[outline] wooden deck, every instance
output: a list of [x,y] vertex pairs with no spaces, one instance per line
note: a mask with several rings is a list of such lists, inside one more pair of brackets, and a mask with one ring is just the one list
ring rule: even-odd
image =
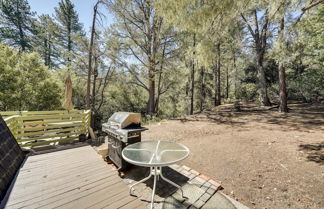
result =
[[62,208],[109,208],[113,209],[120,208],[127,209],[142,208],[146,208],[142,202],[135,197],[129,195],[128,186],[118,177],[117,172],[112,170],[90,146],[83,147],[28,157],[22,166],[16,179],[6,203],[5,208],[11,209],[14,208]]

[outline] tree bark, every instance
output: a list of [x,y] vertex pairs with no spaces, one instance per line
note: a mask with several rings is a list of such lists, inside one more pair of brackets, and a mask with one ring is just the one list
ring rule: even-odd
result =
[[226,67],[226,99],[230,98],[229,97],[229,76],[228,67]]
[[70,68],[71,61],[70,54],[71,56],[72,46],[72,39],[71,35],[72,37],[71,19],[69,19],[69,23],[67,28],[68,32],[67,30],[68,41],[67,45],[68,51],[68,55],[67,59],[69,68]]
[[[194,111],[194,96],[195,80],[195,65],[194,58],[193,58],[192,62],[191,77],[191,90],[190,107],[190,115],[192,115]],[[193,40],[193,47],[195,47],[196,43],[196,37],[194,33]],[[195,56],[195,50],[193,53],[194,57]]]
[[157,95],[157,97],[155,103],[155,113],[159,114],[158,113],[159,109],[159,105],[160,97],[162,93],[162,73],[164,65],[164,61],[166,48],[166,42],[163,46],[162,55],[161,63],[160,64],[160,68],[158,74]]
[[263,106],[271,106],[271,103],[268,97],[267,86],[266,82],[265,73],[263,65],[263,56],[262,54],[258,54],[257,59],[258,59],[257,64],[257,68],[259,84],[259,100]]
[[[49,41],[48,46],[48,64],[50,65],[48,65],[51,70],[53,68],[52,59],[52,48],[51,41]],[[51,38],[48,39],[51,40]]]
[[242,18],[247,25],[247,28],[249,32],[253,38],[255,47],[256,59],[256,65],[258,74],[259,88],[259,100],[263,106],[271,106],[271,103],[268,97],[266,81],[265,73],[263,65],[264,57],[264,56],[266,52],[267,40],[267,33],[269,25],[268,12],[268,10],[265,11],[264,16],[264,21],[263,25],[259,25],[258,13],[257,10],[253,10],[254,22],[255,29],[250,25],[242,13],[241,16]]
[[89,109],[90,109],[90,96],[91,82],[92,66],[93,48],[94,43],[95,29],[96,20],[98,4],[99,4],[99,0],[95,5],[93,9],[94,11],[92,23],[91,35],[89,48],[88,65],[87,85],[86,103],[86,108]]
[[220,72],[220,54],[221,56],[220,47],[220,43],[217,43],[216,46],[217,59],[216,63],[215,72],[215,100],[214,102],[215,106],[221,105],[221,89]]
[[205,85],[204,80],[205,74],[204,69],[205,71],[204,67],[201,67],[200,72],[200,96],[199,94],[200,102],[200,112],[204,111],[203,110],[203,108],[205,100]]
[[[288,112],[287,100],[286,83],[285,67],[283,62],[282,59],[279,63],[279,104],[279,111],[282,112]],[[279,38],[280,44],[284,45],[284,26],[285,28],[284,21],[284,17],[282,17],[280,24]]]
[[148,109],[148,114],[152,116],[154,114],[155,106],[155,70],[152,62],[151,62],[149,70],[149,92]]
[[234,80],[234,95],[235,99],[238,99],[237,94],[237,79],[238,81],[237,77],[236,62],[235,51],[233,51],[233,64]]
[[92,95],[91,105],[92,107],[92,111],[95,111],[96,110],[95,105],[96,107],[96,83],[98,75],[98,57],[96,56],[95,55],[94,60],[95,64],[94,62],[93,76],[93,80]]

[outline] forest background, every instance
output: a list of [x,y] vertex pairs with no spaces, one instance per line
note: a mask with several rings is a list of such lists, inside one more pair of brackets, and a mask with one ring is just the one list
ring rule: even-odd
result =
[[[37,15],[31,9],[27,0],[0,0],[0,111],[32,110],[36,111],[61,109],[64,92],[64,82],[68,74],[72,75],[73,89],[73,101],[76,109],[92,109],[97,121],[104,120],[116,111],[140,112],[145,116],[145,120],[171,118],[203,111],[224,103],[254,102],[264,106],[272,106],[282,112],[289,112],[289,101],[296,100],[307,102],[324,102],[324,0],[283,0],[261,1],[241,0],[237,1],[225,0],[185,0],[181,1],[163,0],[99,0],[93,5],[91,30],[86,32],[84,26],[80,23],[75,6],[70,0],[60,0],[52,15]],[[113,17],[113,23],[108,25],[104,19]]]

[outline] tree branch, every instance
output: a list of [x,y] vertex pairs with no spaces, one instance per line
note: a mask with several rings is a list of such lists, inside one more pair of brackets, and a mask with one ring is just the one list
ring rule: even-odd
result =
[[244,21],[247,25],[248,27],[248,31],[249,29],[250,33],[254,39],[256,36],[256,35],[253,30],[251,26],[248,22],[244,15],[241,13],[241,16]]
[[324,2],[324,0],[321,0],[312,4],[307,7],[302,8],[301,10],[304,12],[305,12],[310,9],[320,4],[323,4]]

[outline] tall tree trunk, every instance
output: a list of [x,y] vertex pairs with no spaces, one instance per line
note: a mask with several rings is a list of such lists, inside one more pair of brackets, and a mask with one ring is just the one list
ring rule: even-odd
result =
[[53,68],[52,61],[52,46],[50,41],[49,40],[48,47],[48,64],[50,65],[48,65],[51,70]]
[[20,23],[18,25],[19,29],[19,33],[20,39],[21,50],[24,52],[26,49],[26,42],[24,32]]
[[260,52],[258,49],[257,54],[257,68],[259,84],[259,100],[263,106],[271,106],[271,103],[268,97],[267,87],[265,73],[263,65],[263,56],[265,55],[261,54],[264,52]]
[[266,51],[267,41],[267,33],[269,25],[268,10],[265,10],[264,16],[264,20],[261,26],[259,25],[260,23],[258,17],[258,12],[255,8],[255,10],[253,10],[254,16],[254,28],[249,24],[247,20],[242,13],[241,16],[247,25],[248,30],[253,38],[255,47],[256,59],[256,65],[258,74],[259,88],[259,99],[262,105],[265,106],[271,106],[271,103],[268,97],[266,81],[265,73],[263,65],[264,57]]
[[[286,79],[285,70],[284,64],[282,60],[280,60],[279,65],[279,104],[279,111],[282,112],[288,112],[287,101],[286,83]],[[285,28],[284,21],[284,17],[282,17],[280,24],[279,38],[280,44],[284,45],[285,42],[284,37],[284,26]]]
[[91,123],[91,127],[95,130],[97,130],[96,115],[97,115],[96,108],[96,84],[98,73],[98,56],[95,55],[94,57],[94,61],[93,78],[92,95],[91,104],[92,116]]
[[94,44],[95,28],[97,12],[97,8],[99,3],[99,0],[95,5],[93,9],[94,11],[92,23],[91,36],[89,48],[88,65],[87,85],[86,103],[86,108],[89,109],[90,107],[90,98],[91,80],[92,66],[93,48]]
[[153,116],[155,108],[155,74],[154,63],[152,62],[150,62],[149,73],[149,92],[148,109],[148,114],[152,116]]
[[47,66],[49,66],[48,59],[48,47],[47,40],[45,37],[44,42],[44,47],[45,49],[43,53],[44,61],[46,63],[43,63]]
[[70,55],[71,57],[72,46],[72,37],[71,37],[72,35],[71,20],[69,20],[69,24],[67,30],[68,30],[67,34],[68,38],[67,49],[68,47],[68,57],[67,59],[68,63],[67,63],[70,69],[71,59]]
[[233,51],[233,64],[234,80],[234,95],[235,99],[239,99],[237,97],[237,79],[238,81],[237,77],[236,62],[235,51]]
[[228,67],[226,67],[226,99],[230,98],[229,97],[229,76]]
[[205,70],[204,67],[201,67],[200,72],[200,96],[199,94],[200,102],[200,112],[204,111],[203,110],[205,95],[204,97],[205,93],[205,88],[204,77],[205,77],[204,73],[205,75],[204,70]]
[[92,111],[95,111],[96,110],[95,105],[96,107],[96,84],[98,73],[98,57],[96,56],[95,55],[94,60],[95,64],[94,62],[93,76],[93,80],[92,95],[91,105],[92,107]]
[[[191,90],[190,107],[190,115],[192,115],[194,111],[194,96],[195,80],[195,64],[194,57],[192,61],[191,78]],[[196,36],[194,33],[193,40],[193,47],[195,47],[196,43]],[[195,48],[193,54],[194,55],[193,58],[195,55]]]
[[162,64],[161,62],[160,72],[159,70],[158,77],[158,82],[157,86],[158,86],[157,94],[155,104],[155,113],[159,114],[158,113],[159,109],[159,104],[161,92],[161,88],[162,72]]
[[161,90],[162,92],[162,74],[164,63],[165,54],[166,48],[166,42],[163,46],[162,55],[161,64],[160,62],[160,67],[158,75],[157,93],[157,97],[155,103],[155,113],[159,114],[158,113],[159,109],[159,105],[160,97],[162,93]]
[[218,43],[216,44],[217,58],[215,72],[215,103],[214,101],[215,106],[217,106],[221,104],[221,89],[220,72],[220,57],[221,53],[220,48],[220,43]]

